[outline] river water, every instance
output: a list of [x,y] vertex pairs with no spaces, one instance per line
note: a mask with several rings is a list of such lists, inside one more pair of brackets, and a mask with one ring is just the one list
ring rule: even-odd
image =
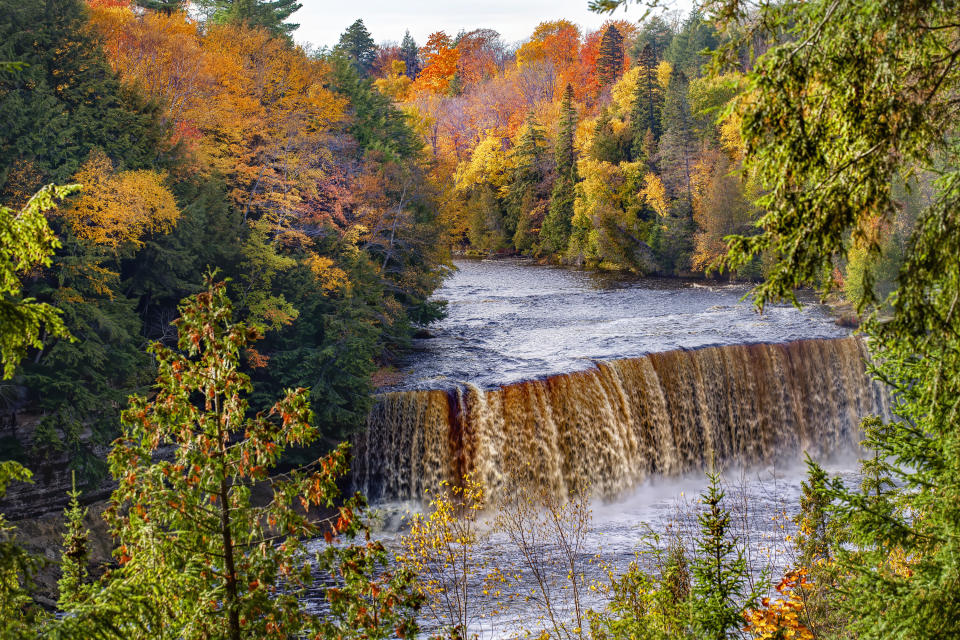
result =
[[[426,409],[400,416],[410,407],[439,402],[452,408],[459,397],[470,415],[489,410],[502,385],[552,404],[556,418],[560,375],[590,370],[608,375],[612,369],[604,363],[680,349],[818,339],[833,348],[833,339],[849,336],[811,296],[801,310],[787,305],[770,305],[761,316],[744,297],[750,290],[747,285],[626,277],[541,266],[518,260],[459,260],[456,271],[435,295],[448,301],[448,317],[430,329],[432,337],[415,340],[413,352],[400,364],[401,379],[388,389],[391,405],[376,441],[371,435],[365,445],[374,472],[409,475],[408,490],[425,468],[422,458],[437,457],[432,464],[441,479],[452,451],[436,457],[432,441],[447,448],[448,409],[439,410],[436,440],[418,436]],[[706,484],[703,472],[680,466],[670,478],[650,473],[610,498],[585,502],[585,512],[563,512],[562,529],[579,532],[576,549],[566,555],[554,529],[533,513],[524,514],[525,526],[540,532],[528,549],[511,537],[502,510],[493,505],[483,517],[478,540],[469,553],[474,565],[465,592],[471,612],[467,630],[484,638],[515,637],[550,625],[549,609],[572,630],[576,600],[584,609],[604,607],[603,584],[635,562],[649,569],[656,561],[646,551],[679,535],[689,548],[696,527],[697,497]],[[735,529],[755,571],[767,569],[774,582],[792,559],[790,518],[796,513],[804,471],[801,452],[792,450],[770,462],[739,467],[729,463],[724,479]],[[399,553],[411,514],[425,509],[412,490],[406,500],[381,499],[376,505],[380,539]],[[832,470],[854,481],[855,451],[820,450]],[[795,359],[819,353],[816,341],[799,350],[745,356],[762,358],[767,371],[782,371],[769,363],[778,358]],[[440,610],[426,610],[421,623],[427,632],[442,629],[449,621]],[[815,389],[804,391],[803,402],[815,396],[821,407],[812,415],[829,414],[830,395]],[[820,375],[818,362],[791,363],[791,375]],[[493,435],[507,443],[510,415],[505,407]],[[739,352],[725,352],[709,361],[728,360],[718,371],[734,370]],[[572,452],[564,451],[556,473],[569,476]],[[691,361],[681,365],[698,368],[697,380],[708,384],[703,363]],[[778,423],[778,412],[761,425],[753,424],[754,434]],[[531,448],[529,463],[536,468],[547,463]],[[752,380],[739,387],[742,395],[765,381]],[[398,424],[413,434],[391,441]],[[393,452],[408,457],[394,471]],[[581,445],[563,435],[566,450]],[[572,572],[581,577],[576,590],[568,578]],[[599,457],[594,464],[598,476],[606,472]],[[667,411],[684,403],[668,397]],[[767,390],[772,405],[781,396]],[[484,577],[506,577],[496,584]],[[553,607],[542,605],[547,592]],[[522,443],[509,445],[522,452]]]
[[639,356],[647,353],[708,346],[790,341],[807,338],[833,338],[848,335],[810,295],[802,296],[806,304],[801,310],[788,305],[769,305],[761,316],[748,301],[741,301],[751,288],[744,284],[715,284],[659,278],[641,278],[544,266],[521,260],[456,260],[456,270],[436,293],[436,298],[448,301],[448,317],[430,328],[433,338],[415,340],[413,352],[401,363],[402,381],[386,390],[443,388],[465,382],[490,387],[588,368],[595,361]]

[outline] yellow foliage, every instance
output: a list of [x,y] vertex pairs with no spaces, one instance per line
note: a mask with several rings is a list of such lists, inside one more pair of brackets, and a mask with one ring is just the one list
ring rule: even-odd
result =
[[143,237],[152,233],[167,233],[173,228],[180,214],[172,193],[164,186],[165,174],[147,170],[114,172],[112,162],[101,152],[94,152],[74,177],[74,181],[84,185],[81,197],[70,207],[62,211],[62,215],[78,238],[117,250],[125,246],[143,246]]
[[306,263],[324,291],[334,291],[342,288],[349,284],[349,277],[343,270],[337,267],[332,259],[310,252],[306,259]]
[[663,60],[657,65],[656,74],[658,84],[664,89],[668,87],[673,68],[670,62]]
[[486,184],[499,188],[504,185],[509,164],[508,156],[503,149],[503,145],[499,137],[488,132],[474,148],[470,160],[459,165],[455,175],[455,181],[458,189],[466,190],[475,185]]
[[448,620],[451,626],[465,629],[474,604],[468,601],[470,586],[486,565],[475,551],[480,541],[479,519],[485,505],[485,495],[482,485],[468,476],[461,486],[442,483],[441,493],[429,501],[430,515],[415,514],[411,520],[409,532],[400,539],[401,552],[395,557],[397,562],[410,569],[418,576],[417,586],[426,599],[426,606],[436,620]]
[[666,198],[666,191],[662,181],[656,174],[649,172],[644,176],[644,186],[640,191],[638,195],[661,217],[666,217],[668,213],[668,206]]
[[633,66],[621,76],[613,86],[611,90],[611,94],[615,108],[614,112],[618,114],[623,115],[630,113],[635,99],[636,89],[642,69],[640,66]]
[[401,60],[393,60],[391,63],[391,69],[386,77],[374,80],[374,84],[379,91],[385,95],[397,101],[405,100],[409,93],[413,81],[406,74],[406,63]]

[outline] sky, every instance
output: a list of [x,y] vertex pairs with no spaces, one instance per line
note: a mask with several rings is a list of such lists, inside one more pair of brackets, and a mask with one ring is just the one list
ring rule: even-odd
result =
[[[507,44],[517,43],[528,38],[538,23],[565,17],[587,31],[595,30],[610,16],[593,14],[587,10],[587,0],[302,0],[303,7],[289,19],[301,25],[293,37],[299,43],[309,43],[317,48],[336,45],[343,30],[360,17],[377,44],[392,41],[399,43],[408,28],[418,45],[423,45],[431,32],[442,30],[453,37],[462,29],[491,28],[499,32]],[[644,10],[635,4],[626,11],[618,10],[614,17],[639,20]]]

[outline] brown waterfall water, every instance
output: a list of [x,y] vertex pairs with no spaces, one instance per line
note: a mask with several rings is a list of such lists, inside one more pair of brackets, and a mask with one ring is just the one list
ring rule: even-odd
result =
[[492,499],[514,482],[546,489],[560,497],[585,489],[612,499],[652,477],[675,476],[715,464],[745,466],[796,459],[802,450],[818,458],[855,448],[860,438],[858,424],[864,415],[888,413],[886,393],[865,374],[866,349],[862,339],[848,337],[800,340],[777,344],[732,345],[670,351],[598,362],[590,369],[509,384],[486,390],[468,383],[449,390],[412,390],[381,394],[354,449],[354,483],[373,500],[418,499],[444,481],[459,483],[466,473],[482,482]]

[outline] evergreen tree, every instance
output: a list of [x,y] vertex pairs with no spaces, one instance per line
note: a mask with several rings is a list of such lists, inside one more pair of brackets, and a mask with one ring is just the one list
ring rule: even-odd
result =
[[693,79],[701,77],[703,73],[702,69],[707,59],[703,52],[715,50],[719,43],[714,26],[704,19],[703,12],[695,6],[688,16],[679,32],[672,39],[664,55],[665,59],[671,63],[675,69],[682,71],[686,77]]
[[64,533],[61,557],[61,577],[58,583],[59,596],[58,607],[65,612],[83,600],[83,590],[88,578],[89,540],[90,532],[83,524],[89,510],[80,507],[79,498],[81,493],[76,487],[75,473],[72,478],[72,489],[69,493],[70,503],[64,513],[68,530]]
[[554,253],[559,253],[565,250],[570,236],[575,197],[574,188],[577,180],[574,141],[577,119],[577,114],[573,102],[573,87],[568,83],[561,104],[557,137],[554,148],[556,171],[556,177],[551,197],[549,210],[545,218],[540,234],[541,241],[546,251]]
[[[874,373],[892,390],[894,421],[867,423],[868,487],[847,487],[838,479],[831,480],[832,517],[846,525],[849,541],[836,552],[843,580],[838,604],[850,619],[844,636],[866,640],[960,638],[960,593],[955,587],[960,569],[960,432],[957,427],[957,399],[960,395],[960,262],[960,153],[956,97],[960,81],[955,52],[957,3],[905,3],[888,0],[841,4],[818,0],[810,3],[765,6],[757,16],[757,24],[790,24],[793,37],[773,47],[747,66],[746,89],[751,101],[741,113],[746,168],[766,195],[760,200],[765,212],[757,233],[732,239],[725,267],[738,268],[762,253],[776,258],[754,293],[757,306],[782,298],[796,301],[795,287],[815,281],[851,250],[850,238],[892,223],[905,210],[892,185],[921,171],[939,175],[911,232],[897,287],[879,316],[866,323]],[[723,51],[722,59],[733,59],[753,44],[751,30]],[[722,16],[742,9],[742,3],[730,0],[717,8]],[[861,305],[876,303],[873,285],[862,287]]]
[[517,250],[529,249],[531,244],[531,215],[538,203],[546,198],[548,194],[544,192],[547,174],[549,173],[546,134],[531,112],[516,145],[511,154],[512,169],[507,189],[507,213],[505,230]]
[[341,53],[351,64],[361,77],[369,76],[377,52],[377,48],[362,19],[358,19],[348,27],[341,37],[334,49],[334,53]]
[[623,38],[618,29],[613,25],[609,25],[602,35],[596,62],[596,74],[601,87],[614,83],[622,72],[624,63],[624,55]]
[[16,367],[30,348],[42,348],[46,339],[70,337],[58,310],[48,304],[24,298],[21,274],[51,263],[50,256],[60,244],[50,227],[44,214],[54,208],[57,200],[63,198],[76,189],[76,185],[69,187],[48,186],[36,194],[19,213],[0,205],[0,325],[3,329],[0,333],[0,380],[11,378]]
[[30,168],[34,176],[27,192],[31,194],[46,182],[63,183],[72,176],[95,148],[103,151],[118,166],[128,169],[151,167],[157,160],[163,132],[156,116],[158,106],[146,104],[133,90],[124,89],[108,66],[96,39],[86,23],[86,6],[79,0],[65,0],[54,2],[18,2],[14,0],[0,0],[0,59],[23,61],[27,65],[20,72],[0,74],[0,151],[0,193],[8,200],[11,193],[4,193],[11,171]]
[[632,150],[632,132],[625,128],[614,127],[612,117],[608,108],[604,107],[597,118],[590,147],[590,156],[595,159],[613,164],[618,164],[631,160]]
[[252,27],[264,28],[278,36],[289,37],[300,25],[286,22],[288,18],[302,7],[302,3],[297,0],[212,0],[214,7],[212,18],[213,22],[226,23],[245,24]]
[[419,75],[422,68],[420,57],[419,48],[407,29],[400,45],[400,59],[406,64],[405,74],[412,79],[416,79]]
[[[40,616],[40,612],[30,596],[30,589],[32,578],[43,564],[42,559],[25,551],[16,538],[16,529],[8,523],[0,512],[0,638],[20,639],[34,637],[34,626]],[[32,474],[18,463],[11,461],[1,461],[0,466],[0,498],[5,496],[10,481],[31,482]],[[0,336],[10,337],[14,332],[0,323]]]
[[644,49],[649,46],[651,50],[654,66],[662,60],[666,51],[675,35],[670,25],[660,15],[653,15],[644,20],[640,26],[640,30],[631,47],[631,54],[634,60],[640,59]]
[[[313,580],[313,566],[303,551],[302,539],[352,537],[363,530],[360,497],[337,503],[337,479],[346,470],[346,446],[304,468],[279,476],[271,475],[287,447],[308,445],[318,438],[304,389],[291,390],[267,412],[251,414],[247,398],[252,389],[249,378],[239,371],[241,352],[260,335],[258,330],[234,321],[223,283],[208,282],[208,289],[184,301],[178,323],[178,351],[154,344],[159,373],[152,401],[133,397],[123,417],[124,433],[110,454],[111,470],[118,482],[107,517],[119,545],[116,554],[121,567],[114,579],[133,583],[162,606],[144,634],[127,634],[127,638],[246,639],[333,636],[348,631],[378,637],[410,634],[415,628],[412,612],[419,600],[410,590],[412,577],[406,570],[388,571],[383,545],[329,545],[316,556],[316,568],[334,577],[340,585],[328,593],[331,610],[322,617],[304,611],[300,594]],[[268,489],[272,499],[263,503],[251,499],[254,487]],[[337,518],[319,519],[312,516],[315,508],[336,509]],[[170,454],[156,455],[160,447],[169,447]]]
[[693,583],[691,605],[691,620],[695,637],[701,640],[725,640],[743,625],[742,610],[757,606],[760,595],[759,591],[750,589],[748,585],[748,569],[742,546],[739,541],[731,532],[731,515],[723,504],[724,496],[718,473],[708,473],[709,485],[701,495],[701,502],[706,509],[698,516],[700,531],[696,541],[697,552],[691,564]]
[[692,203],[692,171],[695,164],[696,140],[694,133],[694,123],[689,102],[689,82],[683,71],[675,68],[671,74],[662,109],[662,121],[664,132],[658,144],[661,171],[664,182],[670,190],[672,198],[680,198]]
[[391,99],[375,89],[372,80],[361,72],[343,49],[336,49],[329,59],[333,67],[331,82],[333,90],[349,99],[349,107],[353,113],[346,130],[356,139],[362,151],[374,151],[382,153],[392,159],[408,159],[416,156],[420,150],[420,144],[404,113],[400,111]]
[[661,127],[660,114],[662,106],[662,92],[656,77],[656,60],[653,48],[649,43],[641,50],[638,63],[641,69],[634,95],[634,101],[631,109],[630,120],[630,129],[633,137],[631,150],[631,154],[634,161],[644,157],[644,150],[646,143],[647,131],[651,134],[654,140],[658,140],[661,134]]
[[187,0],[135,0],[135,4],[148,10],[159,12],[169,16],[176,12],[186,10],[187,6]]

